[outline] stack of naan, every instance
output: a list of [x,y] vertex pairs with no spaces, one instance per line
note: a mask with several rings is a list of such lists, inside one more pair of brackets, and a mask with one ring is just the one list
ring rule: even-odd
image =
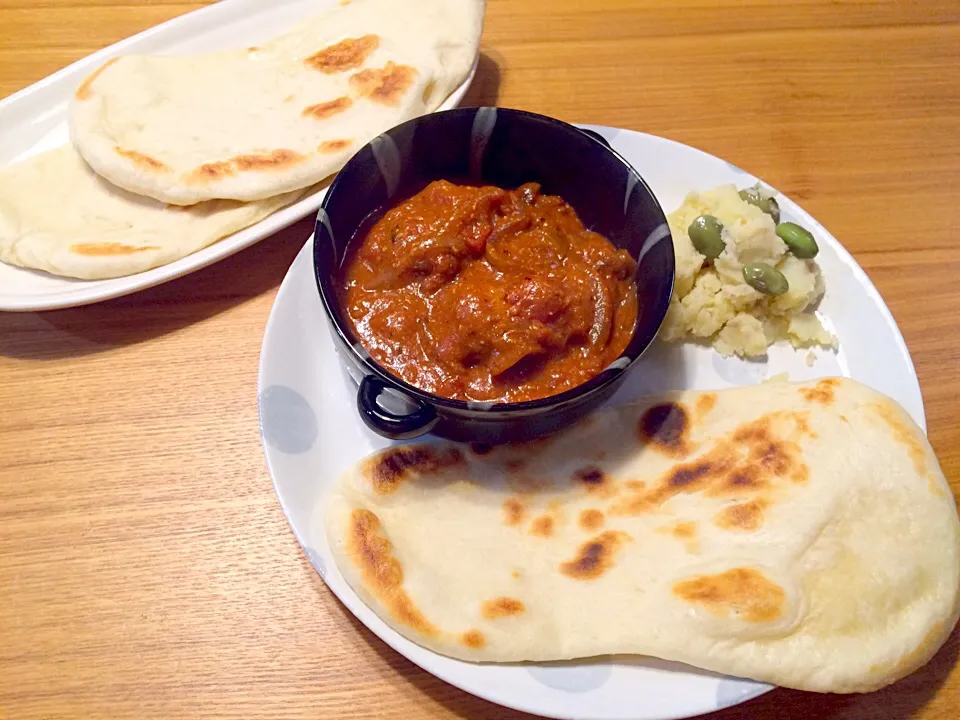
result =
[[383,619],[402,634],[435,651],[465,660],[494,662],[545,661],[628,653],[649,655],[794,688],[826,692],[869,692],[894,681],[926,663],[950,635],[960,612],[960,530],[954,498],[923,433],[896,402],[848,379],[828,378],[817,382],[772,384],[714,392],[686,392],[599,412],[568,432],[526,445],[470,449],[446,443],[398,446],[368,458],[340,481],[329,501],[325,525],[337,564],[348,582]]
[[76,278],[97,279],[128,275],[179,259],[259,220],[304,196],[310,189],[337,171],[356,150],[389,127],[437,108],[467,76],[477,53],[485,6],[484,0],[351,0],[301,23],[288,33],[258,46],[197,56],[124,56],[109,61],[79,84],[68,110],[72,143],[0,170],[0,261]]

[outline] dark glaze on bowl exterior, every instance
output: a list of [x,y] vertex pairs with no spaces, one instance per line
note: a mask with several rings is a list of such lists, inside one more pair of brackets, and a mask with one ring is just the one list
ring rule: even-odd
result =
[[[377,433],[394,439],[407,439],[429,432],[456,440],[495,443],[536,438],[572,424],[608,399],[620,386],[632,366],[655,337],[666,314],[674,282],[674,253],[665,217],[654,196],[637,172],[601,139],[565,123],[536,114],[499,108],[468,108],[427,115],[397,126],[361,149],[339,173],[323,201],[315,227],[314,264],[317,283],[338,352],[353,377],[360,383],[357,408],[367,425]],[[424,392],[398,378],[372,360],[353,331],[338,298],[338,280],[350,241],[361,227],[369,227],[371,213],[378,216],[438,178],[513,189],[529,182],[538,183],[546,194],[557,195],[572,206],[586,227],[608,238],[617,248],[626,249],[637,262],[636,278],[639,310],[632,338],[620,358],[590,380],[560,394],[526,402],[496,404],[453,400]],[[386,390],[401,394],[412,410],[405,413],[386,409],[377,401]]]

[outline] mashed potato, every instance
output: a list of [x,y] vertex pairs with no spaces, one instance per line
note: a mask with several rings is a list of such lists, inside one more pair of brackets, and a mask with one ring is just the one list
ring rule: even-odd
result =
[[[741,199],[735,185],[725,185],[703,193],[691,192],[679,208],[668,217],[676,254],[676,279],[674,293],[661,334],[667,342],[691,339],[709,341],[720,354],[753,357],[765,354],[769,346],[779,340],[789,340],[795,347],[836,346],[836,339],[827,331],[810,309],[823,295],[825,288],[820,270],[815,261],[800,259],[789,253],[786,244],[777,236],[772,218],[757,207]],[[712,263],[696,250],[687,232],[689,226],[699,215],[713,215],[723,224],[724,251]],[[743,276],[743,266],[751,263],[767,263],[781,272],[789,283],[788,291],[778,296],[765,295],[746,283]]]

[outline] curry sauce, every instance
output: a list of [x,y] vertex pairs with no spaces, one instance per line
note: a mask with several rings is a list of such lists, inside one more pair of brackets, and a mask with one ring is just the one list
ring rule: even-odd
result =
[[374,360],[404,380],[425,391],[452,399],[494,402],[521,402],[555,395],[588,381],[621,355],[633,333],[638,307],[634,259],[602,236],[585,228],[573,208],[559,197],[541,194],[539,186],[531,183],[513,190],[435,182],[388,212],[352,243],[340,280],[341,302],[357,335]]

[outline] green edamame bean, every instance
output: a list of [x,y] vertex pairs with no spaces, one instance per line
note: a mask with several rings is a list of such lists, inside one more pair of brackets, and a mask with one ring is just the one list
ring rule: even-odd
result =
[[818,254],[819,249],[813,234],[801,226],[791,222],[783,222],[776,225],[776,234],[782,239],[794,256],[801,259],[812,259]]
[[722,224],[717,218],[711,215],[700,215],[688,226],[688,234],[695,249],[708,259],[714,260],[725,250],[725,244],[722,238]]
[[779,223],[780,217],[780,210],[779,205],[775,197],[761,194],[758,187],[753,187],[739,191],[739,197],[748,203],[757,207],[766,214],[770,215],[775,223]]
[[759,292],[769,295],[783,295],[789,288],[789,284],[783,273],[767,263],[755,263],[745,265],[742,272],[745,282]]

